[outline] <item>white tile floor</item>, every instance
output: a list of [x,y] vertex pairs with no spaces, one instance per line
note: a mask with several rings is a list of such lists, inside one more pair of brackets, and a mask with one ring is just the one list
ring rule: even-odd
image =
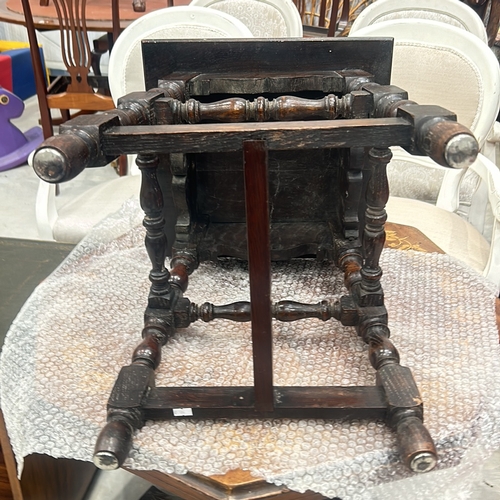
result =
[[[35,202],[38,185],[38,178],[27,164],[4,172],[0,172],[0,237],[10,237],[32,239],[39,239],[36,223],[35,212]],[[149,484],[127,472],[121,470],[102,474],[98,483],[89,491],[86,500],[136,500],[148,489]],[[483,480],[478,482],[474,489],[474,493],[470,500],[500,500],[500,451],[497,451],[486,463],[483,470]],[[94,184],[116,175],[112,168],[108,167],[97,169],[90,169],[85,171],[79,182],[74,182],[64,186],[59,204]],[[25,102],[26,108],[22,117],[13,121],[23,131],[37,124],[39,117],[38,106],[36,98],[31,98]]]

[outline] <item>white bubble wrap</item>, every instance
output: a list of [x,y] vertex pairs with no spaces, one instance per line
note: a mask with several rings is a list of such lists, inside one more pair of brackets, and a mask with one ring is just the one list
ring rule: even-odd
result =
[[[435,440],[440,458],[437,470],[414,478],[399,462],[394,434],[380,421],[343,422],[316,420],[240,420],[148,422],[136,435],[127,467],[177,473],[222,474],[234,468],[249,469],[254,475],[301,492],[310,489],[329,497],[340,496],[343,500],[373,498],[446,498],[464,498],[484,459],[500,444],[500,352],[494,310],[494,289],[483,278],[444,255],[384,249],[381,261],[391,337],[400,352],[402,364],[411,368],[424,400],[426,425]],[[128,363],[140,336],[149,287],[149,261],[143,245],[144,233],[137,203],[129,202],[119,213],[107,219],[82,242],[67,259],[30,297],[9,331],[1,356],[1,403],[11,441],[21,468],[23,457],[33,452],[90,461],[98,432],[105,422],[107,399],[120,368]],[[375,373],[368,361],[367,347],[351,327],[344,327],[334,320],[324,322],[312,319],[288,323],[274,322],[275,385],[375,385]],[[157,375],[157,385],[252,385],[250,324],[218,320],[207,324],[200,322],[178,332],[163,350],[163,359]],[[273,265],[273,299],[313,302],[345,294],[339,273],[333,266],[311,262]],[[207,301],[217,304],[249,299],[247,271],[242,264],[227,260],[218,265],[204,263],[191,277],[187,296],[195,303]]]

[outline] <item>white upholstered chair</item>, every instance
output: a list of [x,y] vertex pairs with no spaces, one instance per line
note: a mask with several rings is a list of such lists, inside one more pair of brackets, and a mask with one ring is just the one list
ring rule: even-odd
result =
[[[487,152],[486,144],[500,107],[500,71],[498,62],[486,44],[470,32],[442,23],[415,19],[378,22],[355,32],[352,37],[394,37],[395,43],[391,83],[408,91],[410,99],[422,104],[438,104],[456,113],[459,121],[473,131],[483,152]],[[389,220],[419,228],[447,253],[462,260],[475,269],[482,272],[499,286],[500,272],[497,255],[500,251],[494,244],[496,239],[493,221],[497,221],[498,200],[494,205],[488,204],[498,196],[498,179],[499,173],[494,165],[483,153],[465,175],[463,171],[440,167],[429,159],[416,157],[396,148],[388,172],[391,194],[388,209]],[[477,225],[475,214],[481,211],[478,206],[485,207],[481,216],[489,220],[484,228]],[[483,189],[477,189],[480,180],[493,186],[489,194]]]
[[[483,22],[473,9],[460,0],[441,0],[437,2],[433,0],[377,0],[361,12],[354,22],[350,30],[350,36],[358,36],[358,32],[365,33],[364,28],[379,23],[404,19],[409,20],[419,19],[442,23],[462,29],[476,36],[484,43],[488,44],[488,36]],[[482,147],[482,152],[500,167],[500,160],[496,153],[496,146],[500,141],[500,123],[496,123],[490,130],[487,138]],[[446,39],[446,33],[442,33],[441,40]]]
[[264,38],[303,37],[303,32],[302,21],[298,10],[292,0],[193,0],[189,6],[208,7],[232,15],[244,23],[256,38]]
[[[415,164],[422,160],[423,167],[427,173],[433,169],[441,173],[440,195],[447,198],[447,209],[415,199],[390,195],[386,209],[389,221],[415,227],[423,233],[446,253],[456,258],[483,275],[500,289],[500,170],[489,160],[480,154],[475,162],[469,167],[467,177],[462,179],[469,183],[465,203],[460,204],[459,196],[464,193],[459,182],[446,183],[447,172],[444,167],[426,162],[426,158],[416,159]],[[400,152],[395,152],[394,161],[407,161]],[[454,203],[456,208],[451,209]]]
[[[142,39],[177,38],[251,38],[252,34],[246,26],[238,20],[226,14],[211,9],[187,7],[173,7],[152,12],[141,17],[124,30],[114,45],[109,64],[110,73],[108,77],[112,96],[116,104],[118,98],[131,91],[144,90],[144,79],[142,71],[142,58],[140,43]],[[61,242],[77,243],[98,222],[111,213],[119,209],[124,202],[133,196],[138,196],[140,185],[140,177],[136,168],[130,168],[130,176],[116,177],[110,169],[101,171],[97,178],[92,169],[88,169],[64,188],[76,190],[79,183],[81,188],[72,196],[65,194],[64,199],[69,200],[64,205],[55,195],[55,186],[41,181],[37,195],[36,212],[39,234],[42,239],[54,239]]]
[[252,38],[253,36],[249,28],[236,18],[225,13],[210,8],[183,6],[156,10],[137,19],[124,30],[115,42],[109,63],[109,82],[111,94],[115,102],[120,97],[132,91],[144,90],[144,77],[142,71],[138,71],[142,66],[141,40],[146,39],[211,38]]
[[480,17],[467,5],[459,0],[378,0],[364,9],[354,21],[350,30],[350,35],[355,37],[357,31],[367,26],[381,22],[399,19],[421,19],[435,21],[445,23],[468,31],[480,38],[486,44],[488,40],[485,27]]

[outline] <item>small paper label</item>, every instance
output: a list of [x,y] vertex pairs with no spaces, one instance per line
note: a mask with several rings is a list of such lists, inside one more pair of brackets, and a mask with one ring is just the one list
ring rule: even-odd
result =
[[177,409],[173,409],[173,415],[176,416],[193,416],[193,412],[191,408],[179,408]]

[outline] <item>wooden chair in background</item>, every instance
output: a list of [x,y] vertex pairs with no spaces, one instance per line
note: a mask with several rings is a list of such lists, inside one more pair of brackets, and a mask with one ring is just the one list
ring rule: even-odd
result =
[[444,23],[451,25],[469,32],[481,39],[484,43],[488,42],[487,32],[482,20],[475,11],[462,2],[455,0],[441,0],[437,6],[435,0],[378,0],[372,3],[359,14],[353,22],[349,32],[349,36],[354,36],[357,31],[367,26],[386,21],[396,21],[400,19],[421,19]]
[[[92,74],[91,68],[96,62],[87,33],[85,4],[68,0],[52,0],[58,16],[61,35],[61,47],[62,57],[68,74],[57,78],[51,83],[47,81],[39,50],[31,50],[31,54],[43,132],[45,139],[54,135],[54,125],[66,121],[70,118],[70,110],[77,110],[76,114],[84,114],[113,109],[115,106],[110,95],[107,76]],[[107,214],[118,209],[130,195],[130,190],[124,180],[115,190],[116,196],[104,195],[105,202],[92,198],[94,204],[87,212],[87,226],[80,220],[73,219],[69,224],[71,230],[69,235],[63,236],[62,241],[73,242],[79,241],[90,227]],[[36,205],[36,213],[39,235],[43,239],[58,239],[52,230],[58,216],[56,205],[56,196],[58,192],[58,186],[45,183],[41,181],[38,189]],[[39,47],[29,0],[22,0],[30,48]],[[111,0],[112,18],[112,30],[105,41],[110,49],[120,33],[119,0]],[[121,177],[127,173],[127,157],[119,157],[117,170]],[[54,120],[51,109],[60,109],[62,119]],[[40,0],[40,6],[49,6],[49,0]]]
[[[62,57],[67,70],[67,76],[57,79],[52,84],[46,81],[41,58],[38,50],[31,50],[31,53],[41,117],[41,125],[46,138],[53,135],[54,121],[51,114],[51,109],[61,109],[62,122],[70,118],[70,110],[79,110],[84,113],[108,110],[115,107],[110,96],[95,90],[97,86],[101,90],[106,84],[106,78],[96,78],[93,82],[88,82],[92,64],[92,52],[87,33],[85,9],[85,3],[75,3],[71,0],[53,0],[57,12],[61,34],[61,45]],[[29,42],[32,48],[39,47],[30,5],[28,0],[22,0]],[[112,36],[114,41],[120,33],[119,18],[119,0],[111,0],[112,8]],[[40,0],[40,5],[49,5],[49,0]]]
[[488,36],[488,45],[492,46],[497,38],[500,25],[500,0],[461,0],[471,7],[482,19],[485,25]]
[[[349,16],[350,0],[294,0],[302,19],[304,25],[307,25],[328,28],[327,35],[331,37],[335,36],[336,32],[341,30],[348,24]],[[340,11],[340,19],[339,16],[339,9]]]

